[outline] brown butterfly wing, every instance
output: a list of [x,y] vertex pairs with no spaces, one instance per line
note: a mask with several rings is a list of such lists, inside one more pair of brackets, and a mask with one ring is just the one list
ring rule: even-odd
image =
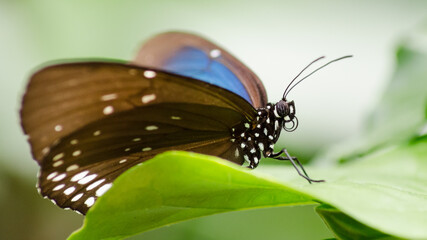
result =
[[255,110],[250,104],[236,94],[204,82],[152,69],[116,63],[102,63],[90,62],[57,65],[45,68],[33,75],[24,97],[21,112],[22,125],[29,138],[34,158],[38,161],[41,167],[39,186],[41,194],[51,199],[61,207],[74,209],[83,213],[109,188],[116,177],[132,166],[147,160],[159,153],[169,150],[185,150],[220,156],[240,164],[244,161],[242,157],[236,154],[236,145],[231,141],[231,128],[243,122],[253,121]]

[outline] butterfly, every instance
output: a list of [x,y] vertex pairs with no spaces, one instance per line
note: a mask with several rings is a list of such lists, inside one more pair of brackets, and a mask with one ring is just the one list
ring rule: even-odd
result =
[[288,92],[304,78],[293,85],[296,78],[289,84],[282,99],[274,104],[267,102],[267,96],[263,84],[253,72],[225,50],[205,39],[193,34],[177,32],[167,32],[154,37],[145,43],[132,63],[90,61],[59,64],[45,67],[32,75],[23,98],[20,114],[22,126],[30,144],[33,157],[40,166],[37,189],[41,195],[63,208],[75,210],[83,214],[112,186],[114,179],[131,167],[148,160],[162,152],[170,150],[182,150],[217,156],[239,164],[248,163],[248,168],[256,168],[262,157],[290,161],[301,176],[310,182],[323,182],[310,178],[296,157],[291,157],[285,148],[278,152],[273,150],[282,130],[292,131],[298,126],[294,102],[285,100]]

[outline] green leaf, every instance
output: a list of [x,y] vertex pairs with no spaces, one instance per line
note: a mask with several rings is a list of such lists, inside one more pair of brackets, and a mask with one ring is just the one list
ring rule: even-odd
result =
[[[290,185],[304,193],[309,194],[325,204],[331,205],[360,222],[374,229],[396,237],[414,239],[427,239],[427,192],[427,137],[423,137],[410,143],[392,147],[378,151],[356,162],[349,163],[341,166],[314,171],[317,176],[325,176],[327,183],[323,184],[309,185],[292,181]],[[278,170],[264,168],[264,170],[277,177],[286,180]]]
[[311,175],[326,177],[327,183],[309,184],[297,175],[291,167],[260,167],[254,172],[217,158],[196,154],[181,152],[172,152],[161,154],[144,164],[131,169],[117,179],[112,187],[95,205],[87,214],[83,228],[72,235],[69,239],[114,239],[121,238],[162,226],[201,216],[224,212],[254,208],[289,205],[313,204],[315,200],[333,206],[352,218],[372,229],[395,237],[415,239],[427,239],[427,174],[427,137],[411,143],[378,152],[362,160],[340,167],[321,170],[307,169]]
[[316,211],[323,219],[327,225],[335,234],[339,239],[380,239],[384,240],[389,239],[399,239],[386,234],[385,234],[369,227],[354,219],[335,208],[326,204],[316,207]]
[[397,66],[394,75],[391,80],[383,95],[382,99],[371,115],[367,127],[367,137],[370,141],[370,147],[399,142],[407,140],[419,134],[426,121],[427,85],[427,54],[418,52],[401,45],[397,52]]
[[131,169],[116,179],[112,188],[102,197],[98,201],[87,214],[83,229],[70,237],[70,239],[114,239],[132,235],[144,231],[185,220],[217,213],[261,207],[303,204],[313,204],[312,198],[274,181],[251,174],[249,170],[224,160],[209,156],[184,152],[169,152],[157,156],[144,164]]

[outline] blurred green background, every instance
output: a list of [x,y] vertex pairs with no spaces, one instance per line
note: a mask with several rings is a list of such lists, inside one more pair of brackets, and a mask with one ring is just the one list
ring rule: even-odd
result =
[[[265,1],[251,2],[240,0],[197,1],[193,0],[171,1],[106,1],[0,0],[0,92],[0,239],[63,239],[82,224],[83,217],[72,212],[62,210],[40,197],[35,188],[37,165],[31,158],[29,146],[20,128],[18,110],[28,77],[39,65],[51,60],[74,58],[110,58],[131,60],[143,41],[157,33],[172,30],[190,31],[201,34],[224,47],[250,67],[264,82],[270,101],[274,102],[279,100],[287,83],[308,63],[317,57],[325,55],[331,59],[352,53],[354,58],[337,63],[323,70],[293,90],[289,97],[295,100],[300,124],[298,131],[288,134],[283,134],[280,145],[286,145],[290,152],[307,161],[321,150],[356,134],[362,129],[365,118],[379,99],[394,66],[395,47],[416,29],[427,17],[427,1]],[[178,224],[145,233],[132,239],[321,239],[333,236],[310,207],[277,208],[221,214]]]

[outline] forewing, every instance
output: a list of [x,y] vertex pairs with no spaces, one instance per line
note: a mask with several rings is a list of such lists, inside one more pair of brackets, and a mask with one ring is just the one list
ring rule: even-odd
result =
[[76,63],[59,65],[46,68],[36,73],[31,80],[24,98],[21,114],[23,128],[28,135],[34,157],[41,166],[39,185],[41,194],[53,200],[61,207],[74,209],[85,213],[95,200],[107,190],[115,178],[130,167],[151,158],[158,153],[168,150],[188,150],[223,157],[240,164],[244,161],[238,154],[234,155],[237,147],[230,140],[230,129],[243,121],[251,121],[255,115],[253,107],[240,97],[224,89],[199,81],[155,70],[122,64],[106,63]]
[[65,136],[90,123],[120,112],[130,110],[138,107],[166,102],[175,103],[173,102],[191,103],[229,108],[241,113],[247,118],[251,118],[254,109],[241,98],[224,89],[199,81],[172,74],[150,69],[129,65],[114,63],[76,63],[59,65],[48,67],[34,74],[31,79],[24,97],[21,112],[21,119],[22,125],[31,145],[34,158],[40,162],[44,155],[49,152],[51,145]]
[[207,40],[196,35],[178,32],[168,32],[156,36],[145,43],[139,52],[134,62],[139,65],[153,67],[169,71],[201,80],[222,87],[239,95],[244,98],[256,108],[261,107],[265,107],[267,103],[267,96],[263,84],[259,79],[251,70],[222,48]]

